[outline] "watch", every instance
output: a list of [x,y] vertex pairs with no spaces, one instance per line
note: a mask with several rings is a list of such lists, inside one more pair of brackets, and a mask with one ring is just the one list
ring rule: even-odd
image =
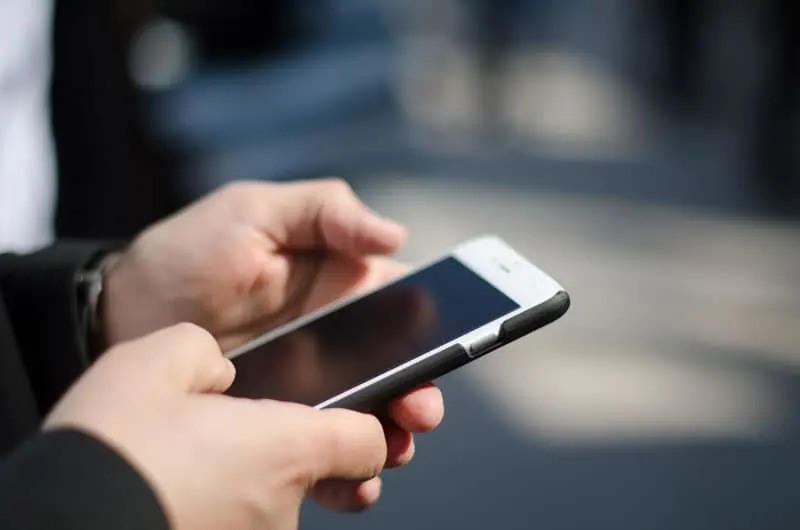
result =
[[89,362],[93,361],[105,348],[106,344],[102,320],[102,303],[105,284],[105,279],[108,267],[110,253],[101,253],[88,263],[86,267],[77,274],[77,296],[80,326]]

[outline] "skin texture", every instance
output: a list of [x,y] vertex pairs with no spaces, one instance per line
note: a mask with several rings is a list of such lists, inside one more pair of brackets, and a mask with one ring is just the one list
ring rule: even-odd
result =
[[[143,232],[125,252],[113,257],[109,268],[103,319],[109,344],[113,346],[181,322],[192,323],[210,332],[225,351],[285,322],[343,297],[378,285],[403,273],[406,267],[388,257],[403,245],[406,235],[403,227],[372,212],[360,201],[346,183],[336,178],[289,183],[239,182],[223,188]],[[432,385],[426,385],[392,402],[382,420],[388,452],[386,462],[390,468],[408,463],[414,454],[413,433],[430,431],[442,421],[444,409],[441,393]],[[360,510],[378,500],[381,480],[377,476],[366,481],[321,481],[311,493],[322,504],[336,510]]]
[[[181,324],[116,347],[103,356],[66,395],[45,422],[44,430],[79,429],[111,445],[149,481],[164,508],[172,528],[179,530],[293,530],[297,528],[301,502],[314,489],[341,508],[367,504],[376,499],[380,486],[374,479],[387,462],[387,446],[382,426],[376,417],[343,410],[318,411],[304,406],[273,401],[242,400],[220,395],[233,382],[234,366],[223,356],[215,339],[206,331],[192,324]],[[333,481],[361,481],[360,497],[338,497],[343,490],[332,485]]]

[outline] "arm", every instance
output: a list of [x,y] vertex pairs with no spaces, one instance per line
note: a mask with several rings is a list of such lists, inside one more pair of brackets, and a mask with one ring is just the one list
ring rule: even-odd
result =
[[104,246],[94,243],[64,242],[29,255],[0,255],[0,286],[17,343],[39,406],[42,417],[89,365],[85,336],[81,324],[77,285],[78,273],[104,252]]
[[[78,305],[75,277],[85,264],[104,254],[100,246],[87,244],[65,244],[26,256],[0,256],[0,287],[9,304],[7,310],[0,301],[0,362],[0,394],[0,406],[0,417],[4,423],[0,435],[0,453],[4,453],[9,443],[17,448],[0,459],[0,528],[14,530],[47,528],[60,529],[168,529],[166,517],[151,487],[120,455],[96,439],[73,430],[59,430],[30,436],[36,430],[37,418],[51,404],[41,399],[55,399],[88,364],[78,316]],[[14,363],[18,354],[14,337],[24,349],[23,359],[29,378],[23,375],[23,367]],[[28,391],[28,380],[36,382],[39,413]],[[5,313],[15,322],[11,329],[6,322]],[[69,370],[61,378],[60,369]],[[27,442],[17,445],[25,437]]]
[[164,513],[153,491],[141,476],[119,455],[99,441],[76,431],[63,430],[40,435],[31,440],[0,462],[0,528],[8,530],[48,529],[59,530],[103,530],[107,529],[130,530],[167,530],[169,526]]

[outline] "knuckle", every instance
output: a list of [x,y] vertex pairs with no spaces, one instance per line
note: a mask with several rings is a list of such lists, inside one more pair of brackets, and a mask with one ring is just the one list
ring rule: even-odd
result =
[[225,184],[219,189],[218,194],[223,195],[236,197],[248,194],[252,188],[254,183],[250,181],[237,180]]
[[355,196],[354,192],[350,184],[345,180],[339,177],[334,177],[322,180],[322,186],[326,195],[334,199],[348,199]]
[[218,199],[221,205],[234,211],[243,211],[247,212],[252,206],[254,197],[259,193],[263,193],[264,189],[270,188],[271,184],[266,182],[243,180],[230,182],[225,184],[212,195]]
[[198,340],[203,340],[202,338],[207,332],[202,328],[196,324],[189,322],[181,322],[174,325],[173,330],[175,334],[184,335],[190,338]]
[[292,419],[287,423],[297,426],[296,428],[282,429],[281,445],[284,449],[284,462],[291,477],[290,481],[306,489],[321,479],[314,464],[321,449],[327,441],[320,430],[316,428],[316,423],[312,417],[306,417],[306,412],[302,406],[289,403],[281,403],[284,413]]
[[188,322],[182,322],[173,327],[175,333],[179,335],[196,348],[192,348],[192,351],[204,352],[218,350],[217,342],[211,333],[204,328],[194,323]]

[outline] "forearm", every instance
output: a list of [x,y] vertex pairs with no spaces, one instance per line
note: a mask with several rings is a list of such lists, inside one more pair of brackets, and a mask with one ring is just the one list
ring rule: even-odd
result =
[[60,431],[38,435],[0,462],[0,528],[7,530],[36,530],[45,528],[55,530],[89,530],[100,529],[139,530],[168,530],[169,524],[154,492],[143,478],[119,455],[106,445],[91,437],[75,431]]

